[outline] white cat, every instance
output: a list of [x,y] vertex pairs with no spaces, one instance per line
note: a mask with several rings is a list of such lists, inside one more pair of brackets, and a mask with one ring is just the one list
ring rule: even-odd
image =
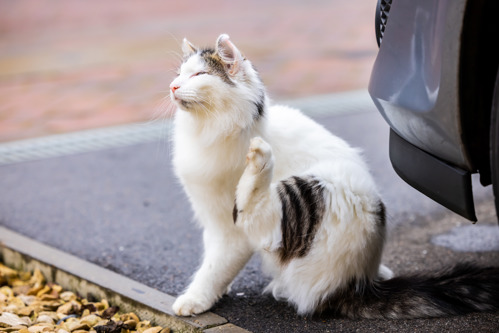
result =
[[[433,298],[420,295],[400,281],[420,281],[391,279],[392,271],[380,264],[385,235],[385,209],[372,177],[358,151],[298,111],[284,106],[270,106],[264,87],[255,69],[230,40],[224,33],[217,40],[215,49],[197,49],[185,39],[183,45],[184,61],[170,86],[171,98],[179,108],[175,117],[173,166],[188,196],[197,220],[202,224],[205,251],[203,262],[186,291],[173,304],[176,315],[189,316],[207,311],[228,289],[229,285],[255,251],[261,253],[265,271],[274,278],[267,288],[278,299],[284,299],[295,306],[300,315],[326,311],[350,317],[369,317],[409,318],[461,313],[448,306],[436,306]],[[467,268],[458,267],[440,279],[459,274]]]

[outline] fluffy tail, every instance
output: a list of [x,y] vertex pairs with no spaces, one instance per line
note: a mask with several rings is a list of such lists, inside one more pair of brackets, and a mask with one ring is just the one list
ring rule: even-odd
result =
[[334,295],[321,305],[319,312],[331,312],[335,315],[352,318],[362,318],[407,319],[437,317],[460,315],[472,312],[487,312],[499,310],[499,268],[477,268],[465,263],[431,276],[427,275],[417,275],[405,277],[398,277],[384,281],[372,281],[368,283],[352,283],[350,287]]

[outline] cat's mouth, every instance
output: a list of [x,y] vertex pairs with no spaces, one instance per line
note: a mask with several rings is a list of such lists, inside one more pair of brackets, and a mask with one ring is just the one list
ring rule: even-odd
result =
[[172,97],[173,102],[180,106],[184,108],[189,108],[189,107],[192,103],[183,99],[180,97],[178,97],[174,92],[171,97]]
[[178,94],[174,93],[171,94],[171,95],[174,102],[179,104],[183,106],[191,105],[193,102],[187,100],[181,96],[179,98]]
[[172,100],[179,106],[187,110],[193,109],[195,106],[196,105],[200,105],[204,104],[198,101],[185,99],[176,95],[177,94],[171,94],[172,96]]
[[186,100],[179,97],[174,94],[172,94],[172,98],[174,102],[181,106],[185,108],[187,108],[192,105],[192,102]]
[[178,102],[182,100],[173,92],[174,93],[170,93],[171,97],[171,98],[174,102]]

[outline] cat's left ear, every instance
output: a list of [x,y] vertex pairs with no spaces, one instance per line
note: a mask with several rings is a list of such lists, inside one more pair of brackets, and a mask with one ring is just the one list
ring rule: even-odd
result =
[[183,39],[182,48],[184,58],[187,58],[197,52],[197,48],[192,44],[185,38]]
[[236,47],[230,40],[229,36],[227,34],[223,34],[218,37],[216,44],[216,51],[226,66],[229,75],[235,75],[239,71],[241,62],[243,61],[243,57],[240,51]]

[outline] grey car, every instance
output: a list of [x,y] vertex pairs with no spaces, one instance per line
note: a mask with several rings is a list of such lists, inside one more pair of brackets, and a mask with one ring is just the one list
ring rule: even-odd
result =
[[476,221],[472,190],[471,174],[479,172],[481,185],[486,186],[492,184],[495,198],[496,210],[499,214],[499,80],[498,75],[499,53],[499,0],[379,0],[376,13],[376,35],[380,48],[373,68],[369,85],[369,92],[378,109],[391,127],[389,148],[392,165],[399,176],[412,186],[444,206],[472,221]]

